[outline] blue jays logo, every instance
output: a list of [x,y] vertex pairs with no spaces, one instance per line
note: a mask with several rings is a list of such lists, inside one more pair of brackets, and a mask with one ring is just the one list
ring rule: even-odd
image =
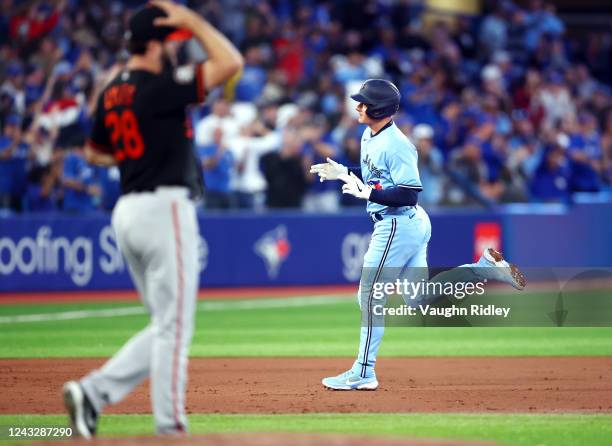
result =
[[380,180],[371,180],[367,181],[367,183],[368,185],[377,190],[381,190],[382,189],[382,185],[380,184]]
[[383,175],[380,169],[376,168],[376,167],[373,162],[368,153],[364,159],[363,158],[363,163],[367,166],[373,176],[379,178]]
[[291,250],[291,246],[287,237],[287,228],[283,225],[279,225],[274,229],[263,234],[256,242],[254,246],[255,253],[261,257],[264,262],[269,278],[273,279],[277,277],[281,265],[287,258]]

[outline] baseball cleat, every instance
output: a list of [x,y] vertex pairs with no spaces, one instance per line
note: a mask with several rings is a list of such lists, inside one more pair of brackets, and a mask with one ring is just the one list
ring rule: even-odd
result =
[[75,381],[70,381],[65,383],[63,389],[64,403],[70,417],[73,436],[82,437],[86,439],[91,439],[96,434],[97,421],[98,415],[90,401],[84,392],[80,384]]
[[376,390],[378,386],[378,382],[375,376],[364,379],[350,370],[333,377],[327,377],[322,379],[323,386],[329,389],[336,390]]
[[516,265],[510,264],[505,260],[500,252],[492,248],[487,248],[484,251],[479,261],[477,262],[478,266],[483,267],[484,275],[487,279],[491,279],[507,283],[519,290],[523,290],[526,285],[526,279]]

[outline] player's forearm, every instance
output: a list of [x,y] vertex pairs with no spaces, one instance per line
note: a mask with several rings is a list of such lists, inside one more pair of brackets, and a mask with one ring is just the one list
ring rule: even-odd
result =
[[369,201],[383,205],[392,207],[415,206],[418,201],[418,191],[419,190],[396,186],[385,189],[372,189],[370,194]]
[[208,55],[208,60],[204,63],[205,71],[205,88],[211,88],[223,83],[236,74],[242,67],[244,62],[242,56],[233,44],[221,33],[205,20],[196,14],[191,17],[190,24],[190,28],[196,38],[204,48]]

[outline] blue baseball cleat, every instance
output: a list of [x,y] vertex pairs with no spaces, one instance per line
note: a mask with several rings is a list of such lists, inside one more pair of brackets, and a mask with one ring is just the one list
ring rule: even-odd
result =
[[524,290],[526,283],[525,277],[515,265],[509,263],[505,260],[500,252],[492,248],[488,248],[484,250],[483,254],[476,265],[479,267],[479,274],[486,278],[510,284],[515,288],[519,290]]
[[327,377],[322,379],[322,383],[326,388],[334,390],[376,390],[378,386],[378,382],[375,376],[367,378],[363,378],[356,374],[351,369],[341,374],[333,377]]

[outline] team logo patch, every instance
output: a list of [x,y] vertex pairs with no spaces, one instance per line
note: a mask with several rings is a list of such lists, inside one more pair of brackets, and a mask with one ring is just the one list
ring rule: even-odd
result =
[[255,253],[261,257],[264,262],[269,278],[273,279],[277,277],[282,264],[287,258],[291,250],[291,246],[287,237],[287,228],[283,225],[279,225],[274,229],[265,233],[255,242],[254,249]]
[[174,72],[174,77],[176,82],[182,84],[187,84],[193,81],[195,74],[195,67],[190,65],[187,65],[176,68]]
[[369,180],[367,183],[368,185],[377,190],[381,190],[382,189],[382,185],[380,184],[380,180]]

